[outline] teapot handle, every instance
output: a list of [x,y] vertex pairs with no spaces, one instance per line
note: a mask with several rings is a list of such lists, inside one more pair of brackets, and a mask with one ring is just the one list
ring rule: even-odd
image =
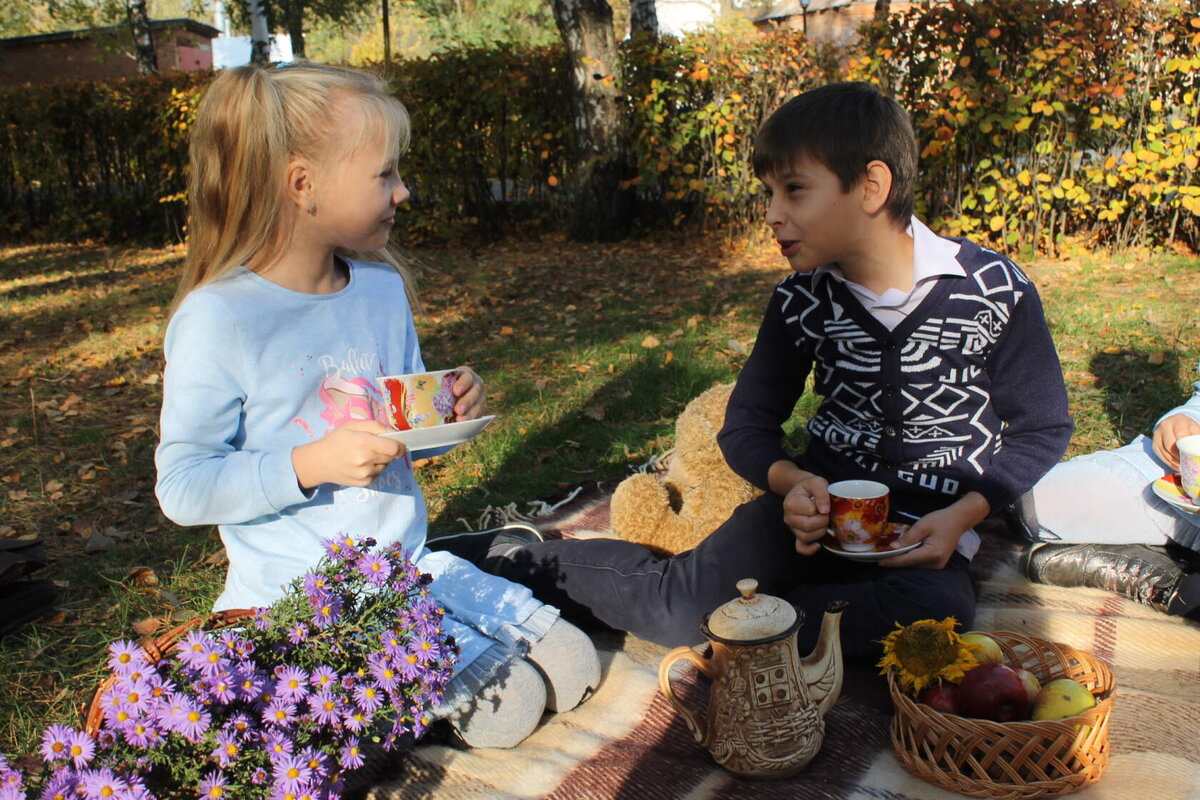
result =
[[671,651],[663,658],[659,668],[659,685],[662,692],[673,706],[682,716],[697,742],[703,745],[707,732],[705,721],[684,705],[675,694],[670,684],[669,675],[671,666],[676,662],[682,660],[690,662],[705,675],[711,678],[716,678],[716,671],[712,662],[696,653],[691,647],[681,646]]

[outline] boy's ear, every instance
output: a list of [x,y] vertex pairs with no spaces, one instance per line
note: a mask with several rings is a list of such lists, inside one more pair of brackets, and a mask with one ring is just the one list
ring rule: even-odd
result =
[[288,164],[286,193],[289,200],[302,210],[308,208],[313,202],[313,192],[311,172],[307,164],[301,160],[293,160]]
[[881,160],[872,160],[867,165],[864,177],[861,182],[861,206],[864,212],[872,216],[876,215],[882,211],[888,199],[892,185],[893,177],[890,167]]

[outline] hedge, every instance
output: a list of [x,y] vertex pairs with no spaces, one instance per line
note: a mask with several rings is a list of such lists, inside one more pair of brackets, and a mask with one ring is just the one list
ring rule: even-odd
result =
[[[623,53],[627,145],[634,158],[642,227],[760,224],[761,199],[748,163],[754,132],[766,115],[790,95],[822,82],[853,78],[880,83],[911,112],[921,154],[918,212],[938,229],[1004,247],[1054,251],[1067,236],[1115,248],[1181,243],[1200,250],[1200,188],[1196,175],[1200,148],[1200,13],[1181,0],[1099,0],[1084,4],[1039,0],[951,0],[894,14],[886,25],[868,25],[859,44],[844,50],[812,46],[799,33],[702,33],[679,40],[625,43]],[[560,47],[459,50],[387,65],[397,91],[413,114],[414,144],[403,168],[415,195],[398,222],[398,234],[410,241],[480,233],[503,236],[531,223],[543,228],[565,228],[573,135],[566,62]],[[11,240],[82,237],[171,239],[184,231],[183,186],[187,129],[208,76],[173,73],[151,78],[0,91],[0,237]]]

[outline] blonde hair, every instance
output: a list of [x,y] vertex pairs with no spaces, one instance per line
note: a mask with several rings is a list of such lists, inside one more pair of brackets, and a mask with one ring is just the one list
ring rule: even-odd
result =
[[[391,94],[382,78],[366,72],[304,61],[272,68],[245,66],[224,70],[214,79],[199,106],[190,141],[188,250],[181,279],[172,306],[172,314],[188,293],[255,259],[268,264],[286,245],[293,231],[286,223],[286,173],[291,159],[300,157],[328,163],[350,153],[358,145],[381,132],[394,146],[394,158],[407,149],[410,135],[409,118],[404,106]],[[345,138],[352,132],[336,128],[333,112],[341,101],[349,101],[364,112],[357,138]],[[390,247],[382,251],[345,254],[390,263],[401,275],[413,303],[411,275],[402,256]]]

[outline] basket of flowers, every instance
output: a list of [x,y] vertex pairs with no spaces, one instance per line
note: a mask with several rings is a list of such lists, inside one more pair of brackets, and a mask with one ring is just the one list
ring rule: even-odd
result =
[[891,727],[892,747],[901,765],[913,775],[965,796],[1009,800],[1061,796],[1100,780],[1111,756],[1107,730],[1117,686],[1107,664],[1090,654],[1066,645],[1010,632],[957,634],[953,617],[942,621],[924,620],[896,629],[885,640],[881,670],[886,674],[895,710]]
[[374,541],[342,538],[326,541],[327,556],[269,608],[223,612],[186,623],[142,645],[123,640],[109,645],[108,673],[93,696],[82,731],[52,724],[42,736],[43,771],[27,778],[3,765],[0,781],[18,799],[28,790],[41,797],[109,797],[141,800],[311,798],[340,798],[349,775],[362,766],[368,745],[393,750],[400,742],[420,736],[429,724],[429,709],[440,701],[457,653],[452,637],[443,634],[442,610],[428,592],[428,582],[398,545],[374,549]]

